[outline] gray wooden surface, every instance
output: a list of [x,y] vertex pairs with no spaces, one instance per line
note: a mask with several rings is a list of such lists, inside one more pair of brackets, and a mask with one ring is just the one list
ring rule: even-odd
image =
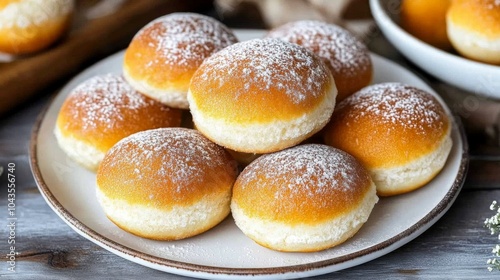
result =
[[[16,238],[16,273],[7,272],[6,256],[8,252],[7,203],[7,180],[5,172],[0,178],[0,254],[4,261],[0,268],[0,278],[5,279],[188,279],[183,277],[160,272],[128,261],[105,250],[77,234],[58,217],[47,205],[37,189],[30,170],[28,152],[31,130],[37,116],[50,100],[51,95],[47,94],[16,111],[0,119],[0,166],[6,168],[9,162],[16,163],[16,213],[17,217]],[[493,214],[489,209],[490,202],[495,199],[500,200],[500,148],[488,144],[487,140],[474,134],[469,134],[471,145],[471,158],[469,172],[463,189],[450,209],[435,225],[408,244],[386,255],[362,265],[326,275],[318,276],[312,279],[500,279],[500,272],[488,272],[486,262],[492,255],[491,248],[500,241],[483,226],[483,220]],[[376,51],[398,61],[424,77],[429,78],[403,59],[392,49],[379,42]],[[439,87],[438,82],[429,79],[434,86]]]

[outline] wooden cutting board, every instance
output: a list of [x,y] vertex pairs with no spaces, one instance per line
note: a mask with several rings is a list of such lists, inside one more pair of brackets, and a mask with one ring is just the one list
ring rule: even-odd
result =
[[69,34],[59,42],[50,48],[34,55],[14,59],[13,61],[0,64],[0,116],[13,110],[30,98],[47,92],[48,88],[60,86],[60,84],[92,63],[112,53],[125,48],[138,30],[152,20],[162,15],[173,12],[186,11],[199,12],[208,10],[212,6],[212,1],[191,0],[132,0],[126,1],[113,13],[94,19],[88,19],[81,13],[88,12],[89,5],[99,4],[99,1],[82,1],[77,1],[74,19],[79,21],[74,23],[73,27]]

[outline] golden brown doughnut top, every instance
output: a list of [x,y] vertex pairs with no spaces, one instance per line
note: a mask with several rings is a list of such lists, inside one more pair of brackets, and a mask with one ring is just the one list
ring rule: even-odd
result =
[[233,197],[238,205],[248,216],[291,224],[314,224],[334,218],[358,206],[371,185],[371,179],[368,173],[355,158],[340,150],[324,145],[314,144],[298,145],[289,149],[261,156],[245,168],[236,181],[233,191]]
[[111,199],[122,199],[132,204],[140,204],[156,208],[169,209],[174,206],[188,206],[215,193],[226,192],[230,189],[237,175],[237,164],[223,148],[210,141],[195,130],[183,128],[162,128],[140,132],[125,138],[109,150],[102,162],[97,173],[97,183],[100,190]]
[[270,122],[277,119],[286,120],[299,116],[314,109],[320,104],[331,89],[333,80],[330,72],[321,60],[309,51],[300,46],[275,39],[254,39],[232,45],[206,59],[194,75],[191,81],[190,90],[197,107],[207,115],[214,118],[228,119],[241,124],[260,122]]
[[140,79],[148,79],[151,84],[158,86],[169,82],[173,83],[178,82],[189,84],[189,79],[198,67],[207,57],[229,45],[236,43],[237,39],[231,30],[221,23],[213,18],[195,13],[173,13],[154,20],[141,29],[132,40],[125,54],[125,66],[133,78]]
[[454,0],[448,11],[448,15],[453,23],[463,28],[488,37],[493,40],[495,39],[500,40],[500,1],[496,0]]
[[115,74],[106,74],[93,77],[85,81],[72,90],[61,107],[57,121],[57,125],[64,136],[74,137],[80,140],[98,146],[95,148],[105,151],[121,139],[133,133],[146,129],[171,126],[179,126],[181,119],[181,111],[166,106],[139,93],[126,82],[123,77]]
[[270,31],[267,36],[271,38],[283,39],[283,40],[303,46],[311,50],[325,60],[326,62],[334,72],[339,72],[348,77],[354,77],[361,72],[368,71],[371,66],[371,61],[367,47],[350,32],[338,26],[324,22],[311,20],[303,20],[301,21],[291,22]]
[[407,163],[429,153],[438,147],[445,136],[449,133],[450,121],[443,107],[432,95],[420,89],[399,83],[383,83],[366,87],[339,103],[334,112],[332,118],[325,131],[325,141],[335,147],[343,149],[362,161],[368,167],[389,167]]

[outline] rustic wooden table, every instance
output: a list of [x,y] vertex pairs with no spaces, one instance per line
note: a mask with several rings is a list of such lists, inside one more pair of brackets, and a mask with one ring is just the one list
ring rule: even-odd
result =
[[[7,208],[7,178],[5,172],[0,178],[0,253],[4,261],[0,268],[0,278],[7,279],[170,279],[185,279],[187,278],[157,271],[131,262],[113,254],[82,237],[65,224],[47,205],[38,190],[29,166],[29,147],[32,128],[38,116],[50,101],[54,89],[50,89],[21,108],[10,113],[0,119],[0,166],[6,170],[11,162],[16,165],[16,198],[15,203],[17,219],[15,231],[16,259],[16,272],[9,272],[7,262],[9,254]],[[492,255],[491,250],[498,241],[483,225],[484,219],[494,214],[488,209],[491,201],[500,198],[500,148],[481,135],[469,131],[470,157],[469,170],[462,190],[455,202],[444,216],[428,230],[409,243],[386,255],[364,264],[338,272],[316,277],[313,279],[367,279],[436,279],[500,279],[500,272],[488,272],[486,262]],[[374,33],[370,46],[372,50],[392,59],[425,78],[440,94],[450,88],[432,79],[404,60],[384,39],[380,34]]]

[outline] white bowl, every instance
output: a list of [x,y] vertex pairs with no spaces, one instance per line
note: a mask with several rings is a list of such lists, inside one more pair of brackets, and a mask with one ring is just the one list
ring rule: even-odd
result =
[[400,0],[370,0],[370,5],[372,14],[379,27],[385,36],[402,54],[419,67],[443,82],[453,85],[468,92],[495,99],[500,99],[500,66],[491,65],[470,60],[434,47],[414,37],[401,28],[397,23],[399,19]]

